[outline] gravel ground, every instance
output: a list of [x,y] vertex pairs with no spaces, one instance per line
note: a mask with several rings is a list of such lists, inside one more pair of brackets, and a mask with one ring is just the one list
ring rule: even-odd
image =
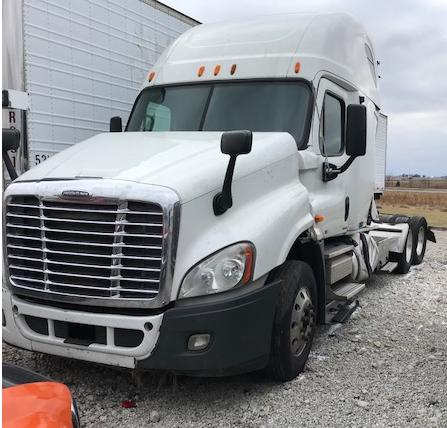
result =
[[[346,324],[319,327],[306,370],[294,381],[284,384],[272,383],[255,374],[219,379],[206,379],[179,377],[175,379],[146,373],[141,378],[132,378],[130,371],[121,371],[57,357],[33,354],[3,345],[3,360],[26,366],[67,384],[73,392],[78,402],[84,427],[144,427],[148,426],[191,427],[219,426],[272,427],[447,427],[447,232],[437,231],[438,245],[429,245],[424,263],[403,276],[380,274],[370,281],[360,298],[361,306]],[[121,408],[121,402],[126,399],[134,399],[138,407],[130,409]]]

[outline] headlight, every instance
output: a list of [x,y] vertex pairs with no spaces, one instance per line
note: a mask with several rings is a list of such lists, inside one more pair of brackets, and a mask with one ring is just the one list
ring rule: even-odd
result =
[[179,298],[184,298],[219,293],[230,289],[238,285],[242,285],[249,282],[253,273],[254,261],[254,246],[250,243],[240,243],[228,247],[207,258],[198,264],[187,273],[182,283],[179,293]]

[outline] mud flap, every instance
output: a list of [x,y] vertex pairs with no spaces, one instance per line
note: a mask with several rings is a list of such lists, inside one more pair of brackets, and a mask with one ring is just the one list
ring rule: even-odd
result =
[[426,234],[427,240],[432,241],[430,242],[436,243],[436,239],[434,233],[431,229],[432,228],[428,227],[427,230]]

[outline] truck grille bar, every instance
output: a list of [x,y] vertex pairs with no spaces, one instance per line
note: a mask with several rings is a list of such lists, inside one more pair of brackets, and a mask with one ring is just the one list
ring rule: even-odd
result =
[[41,198],[31,195],[21,195],[8,198],[6,209],[6,233],[8,265],[11,284],[19,290],[34,290],[44,296],[57,295],[101,299],[111,299],[120,301],[132,299],[152,299],[158,295],[162,278],[164,241],[167,235],[162,207],[156,203],[133,201],[113,201],[97,198],[93,201],[68,200]]

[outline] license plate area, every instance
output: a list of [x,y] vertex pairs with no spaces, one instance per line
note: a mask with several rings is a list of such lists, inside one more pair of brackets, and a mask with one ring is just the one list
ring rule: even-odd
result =
[[101,344],[106,345],[106,327],[83,324],[58,321],[54,320],[54,326],[55,336],[64,339],[64,343],[84,346],[88,346],[92,344]]

